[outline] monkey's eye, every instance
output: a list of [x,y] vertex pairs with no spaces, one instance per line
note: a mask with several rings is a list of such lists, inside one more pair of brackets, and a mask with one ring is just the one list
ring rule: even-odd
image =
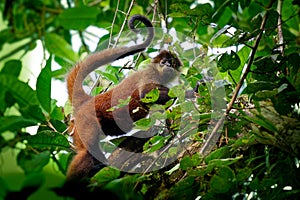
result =
[[172,59],[163,58],[162,60],[161,58],[160,65],[160,66],[164,66],[171,67],[172,63]]

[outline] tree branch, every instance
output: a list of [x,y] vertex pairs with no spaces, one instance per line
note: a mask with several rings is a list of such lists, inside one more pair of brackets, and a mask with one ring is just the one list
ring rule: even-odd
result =
[[279,0],[278,3],[277,7],[277,11],[279,15],[278,20],[278,43],[279,47],[278,48],[282,56],[284,56],[284,44],[283,46],[284,42],[283,36],[282,23],[282,8],[283,0]]
[[231,110],[240,90],[249,72],[255,57],[255,55],[264,31],[268,15],[267,11],[263,17],[260,28],[260,31],[255,40],[255,43],[252,49],[248,63],[246,68],[238,84],[237,85],[230,102],[228,103],[227,108],[225,112],[218,121],[214,127],[211,133],[203,146],[200,151],[201,154],[205,155],[209,153],[218,139],[220,135],[220,129],[222,126],[227,116]]

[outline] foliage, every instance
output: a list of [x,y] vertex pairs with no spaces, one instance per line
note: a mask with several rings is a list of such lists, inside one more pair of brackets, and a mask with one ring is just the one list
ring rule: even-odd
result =
[[[180,143],[189,138],[189,147],[182,149],[175,146],[163,149],[160,154],[164,161],[175,156],[174,151],[181,151],[180,156],[170,165],[162,169],[146,173],[134,174],[123,173],[112,167],[106,167],[99,171],[91,180],[91,184],[86,188],[88,192],[105,191],[119,199],[289,199],[295,199],[300,196],[300,160],[300,110],[300,59],[299,0],[260,0],[252,1],[242,0],[210,1],[210,3],[198,3],[188,0],[172,1],[99,1],[89,0],[85,1],[13,0],[0,0],[3,19],[0,32],[0,140],[1,162],[14,159],[16,171],[22,169],[14,180],[24,180],[21,185],[11,184],[5,170],[1,170],[0,187],[0,199],[32,199],[39,198],[63,199],[62,194],[52,188],[63,188],[57,180],[51,188],[46,180],[49,175],[45,172],[48,165],[55,167],[55,173],[64,176],[69,162],[73,154],[68,139],[67,128],[70,117],[70,108],[67,102],[64,107],[58,105],[57,101],[51,97],[51,90],[61,89],[52,87],[51,80],[63,80],[70,68],[81,58],[91,51],[87,41],[95,35],[99,41],[97,50],[127,43],[126,35],[119,36],[124,30],[124,23],[128,16],[137,13],[145,15],[150,19],[154,19],[156,28],[163,24],[177,33],[177,42],[172,35],[157,31],[156,36],[157,46],[153,45],[143,54],[134,57],[134,61],[121,66],[110,65],[100,72],[102,79],[99,87],[93,87],[92,94],[96,94],[116,84],[127,74],[128,70],[149,62],[146,58],[154,52],[166,46],[177,53],[184,64],[182,77],[185,84],[193,87],[202,79],[205,83],[199,85],[198,98],[194,101],[185,101],[182,85],[171,89],[170,96],[177,97],[177,102],[171,101],[165,106],[151,106],[151,117],[136,122],[138,129],[145,131],[154,126],[155,122],[164,120],[168,130],[160,128],[141,148],[144,152],[154,152],[162,148],[177,136]],[[28,82],[29,77],[24,77],[24,71],[28,71],[23,56],[35,50],[40,42],[43,47],[41,69],[34,86]],[[106,144],[105,149],[111,153],[115,153],[117,144],[124,145],[123,138],[112,140],[110,144]],[[96,34],[90,32],[89,26],[98,27],[110,33],[100,37]],[[158,95],[155,89],[143,101],[154,102]],[[80,46],[78,51],[74,50],[73,34],[79,36]],[[184,49],[184,41],[199,45],[189,50]],[[225,103],[228,107],[220,107],[223,113],[215,112],[216,107]],[[87,85],[96,80],[92,77],[85,81]],[[13,158],[9,158],[7,151],[14,151]],[[114,158],[122,159],[122,154],[116,154]],[[35,131],[28,133],[32,126],[37,127]],[[179,120],[184,116],[189,116],[188,120]],[[133,139],[125,137],[125,142]],[[223,94],[221,88],[226,88]]]

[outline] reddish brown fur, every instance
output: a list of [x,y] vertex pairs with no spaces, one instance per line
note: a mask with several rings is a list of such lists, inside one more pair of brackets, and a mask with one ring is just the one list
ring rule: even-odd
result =
[[[72,137],[77,153],[70,165],[67,174],[68,181],[77,181],[93,174],[98,165],[102,163],[94,157],[96,157],[102,161],[106,159],[98,146],[99,138],[104,135],[120,135],[129,131],[133,127],[133,122],[142,118],[148,114],[149,109],[148,105],[140,101],[148,92],[155,88],[159,88],[160,96],[156,103],[164,104],[170,99],[168,95],[168,88],[163,85],[176,77],[177,73],[176,71],[181,64],[177,57],[168,51],[163,51],[156,57],[152,61],[145,69],[135,72],[110,91],[98,95],[94,97],[87,95],[82,88],[82,83],[84,79],[88,74],[99,66],[103,65],[125,56],[141,51],[149,45],[153,37],[153,32],[151,22],[145,18],[139,15],[133,17],[129,23],[131,29],[135,20],[141,21],[148,26],[149,35],[146,41],[142,44],[131,47],[124,47],[112,49],[108,49],[91,55],[84,61],[75,66],[68,76],[67,81],[68,94],[74,110],[74,120],[71,126],[73,129]],[[114,112],[108,110],[119,105],[119,100],[126,100],[130,96],[130,101],[128,105],[124,107],[114,109]]]
[[[166,66],[158,64],[161,60],[159,58],[169,57],[169,62],[180,63],[178,59],[166,51],[162,51],[146,69],[135,72],[110,91],[100,94],[95,97],[91,97],[75,111],[75,128],[73,136],[74,143],[76,147],[77,154],[69,167],[68,177],[80,177],[88,175],[91,169],[98,163],[88,151],[86,145],[82,143],[82,140],[97,140],[93,131],[88,131],[89,127],[85,126],[85,133],[79,133],[76,126],[82,115],[86,115],[89,109],[94,106],[96,113],[97,121],[99,122],[103,132],[107,135],[119,135],[128,132],[132,127],[132,122],[145,117],[148,113],[149,107],[140,101],[140,99],[153,89],[158,88],[160,92],[160,96],[157,103],[163,104],[170,99],[168,96],[168,89],[162,85],[171,80],[165,80],[166,78],[163,70]],[[116,109],[112,112],[107,110],[119,104],[118,100],[121,99],[126,100],[130,95],[131,99],[128,106]],[[68,78],[68,88],[74,85],[71,81],[75,80],[74,75],[76,78],[76,73],[71,73]],[[166,76],[172,79],[174,78],[174,74],[169,74]],[[89,118],[89,121],[93,121],[94,119]],[[121,124],[122,129],[118,128]],[[138,108],[138,111],[132,112]],[[130,117],[128,119],[128,113]]]

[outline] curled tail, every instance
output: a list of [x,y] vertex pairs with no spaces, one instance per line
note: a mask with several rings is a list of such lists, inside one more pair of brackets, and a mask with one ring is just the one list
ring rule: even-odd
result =
[[84,61],[80,62],[72,69],[67,78],[67,86],[69,98],[74,108],[79,106],[86,101],[91,98],[83,89],[82,85],[83,81],[88,75],[90,73],[99,67],[117,60],[144,50],[150,45],[154,37],[154,31],[152,23],[145,17],[141,15],[133,15],[130,19],[128,23],[129,28],[134,32],[138,32],[134,27],[134,22],[139,21],[143,23],[147,27],[148,33],[146,40],[142,43],[134,46],[126,47],[119,47],[111,49],[108,49],[89,55]]

